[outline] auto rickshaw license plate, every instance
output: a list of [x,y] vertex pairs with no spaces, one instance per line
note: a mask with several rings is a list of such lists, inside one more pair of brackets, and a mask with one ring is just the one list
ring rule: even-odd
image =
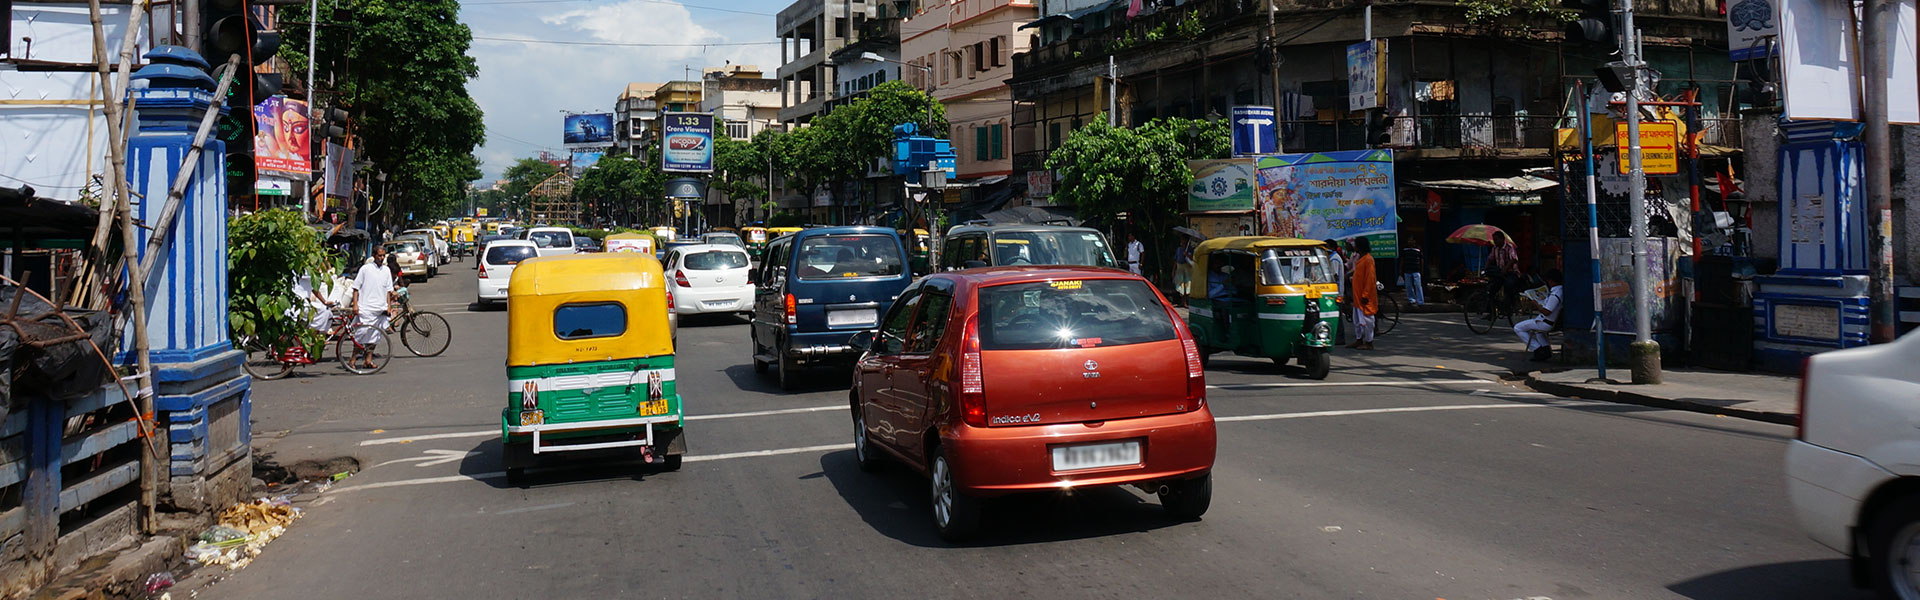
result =
[[519,415],[520,426],[524,426],[539,425],[544,423],[544,412],[540,410],[533,410],[531,411],[522,411]]
[[650,416],[666,414],[670,412],[670,408],[667,399],[639,403],[639,414],[642,416]]

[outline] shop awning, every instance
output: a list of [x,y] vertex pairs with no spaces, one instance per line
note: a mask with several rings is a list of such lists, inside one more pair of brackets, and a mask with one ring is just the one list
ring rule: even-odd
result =
[[1448,193],[1458,197],[1466,204],[1504,206],[1537,205],[1542,202],[1543,191],[1561,185],[1558,181],[1530,175],[1521,175],[1512,177],[1436,180],[1407,182],[1412,186]]

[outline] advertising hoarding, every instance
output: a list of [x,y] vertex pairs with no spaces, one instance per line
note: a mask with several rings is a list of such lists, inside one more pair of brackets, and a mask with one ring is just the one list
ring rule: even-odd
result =
[[662,170],[669,172],[696,173],[707,173],[713,171],[713,115],[702,113],[667,112],[662,115]]
[[1189,191],[1188,212],[1245,211],[1254,210],[1256,181],[1253,159],[1188,160],[1188,165],[1193,174],[1193,181]]
[[1256,214],[1261,235],[1315,239],[1346,239],[1364,236],[1369,238],[1374,256],[1381,258],[1397,257],[1396,186],[1392,151],[1388,150],[1354,151],[1279,155],[1260,158],[1257,164]]
[[1368,40],[1347,46],[1348,86],[1350,110],[1361,110],[1381,107],[1385,104],[1384,99],[1387,75],[1387,48],[1385,40]]
[[268,99],[252,108],[255,127],[254,152],[256,170],[263,173],[271,172],[307,181],[312,170],[310,156],[309,107],[305,101],[276,96]]
[[567,144],[610,144],[613,140],[613,113],[590,113],[588,114],[570,114],[565,116],[563,123],[563,141]]
[[605,154],[604,150],[597,149],[589,151],[575,151],[571,152],[572,175],[576,177],[582,176],[585,172],[599,161]]

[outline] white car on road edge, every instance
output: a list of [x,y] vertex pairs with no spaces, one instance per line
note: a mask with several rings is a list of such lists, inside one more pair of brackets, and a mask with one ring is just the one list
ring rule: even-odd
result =
[[532,242],[524,240],[498,240],[488,244],[482,256],[478,270],[477,297],[478,303],[484,305],[496,302],[505,302],[508,297],[508,291],[512,273],[521,261],[538,257],[538,247]]
[[663,264],[673,300],[673,311],[678,314],[727,313],[746,313],[752,311],[755,289],[749,278],[750,257],[742,247],[725,244],[694,244],[674,247],[667,251]]

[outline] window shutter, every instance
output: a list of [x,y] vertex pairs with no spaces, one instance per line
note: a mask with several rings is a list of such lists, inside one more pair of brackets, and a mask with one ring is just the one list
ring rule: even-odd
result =
[[995,124],[991,126],[991,159],[998,160],[1004,158],[1004,124]]
[[989,128],[985,127],[975,127],[975,161],[985,161],[990,159],[989,135]]

